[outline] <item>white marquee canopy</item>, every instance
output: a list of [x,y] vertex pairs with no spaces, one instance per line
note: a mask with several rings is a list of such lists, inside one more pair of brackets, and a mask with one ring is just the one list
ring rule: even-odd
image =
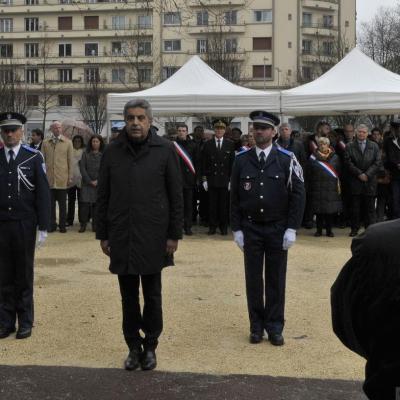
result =
[[282,91],[281,100],[281,106],[283,114],[296,116],[305,115],[367,114],[394,114],[400,111],[400,76],[387,70],[376,63],[357,48],[354,48],[348,55],[323,75],[311,82],[289,90]]
[[210,116],[247,116],[252,110],[261,109],[279,113],[279,92],[268,92],[246,88],[233,84],[218,74],[197,56],[193,56],[190,60],[183,65],[178,71],[169,78],[156,86],[142,91],[127,93],[112,93],[107,95],[107,110],[109,118],[112,114],[121,115],[126,101],[137,98],[144,98],[150,102],[155,116],[166,116],[193,115],[198,114]]

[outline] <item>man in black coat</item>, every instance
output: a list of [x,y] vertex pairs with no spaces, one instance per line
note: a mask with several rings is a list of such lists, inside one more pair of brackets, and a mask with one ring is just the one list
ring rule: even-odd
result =
[[399,244],[400,230],[400,219],[381,223],[370,226],[365,232],[354,239],[351,246],[352,256],[343,268],[331,289],[331,299],[333,330],[344,345],[367,360],[365,372],[365,382],[363,388],[370,400],[397,400],[400,386],[400,302],[400,248]]
[[[130,352],[125,362],[125,369],[134,370],[140,366],[144,371],[156,368],[156,356],[155,352],[162,329],[161,270],[168,265],[172,265],[172,256],[178,246],[178,241],[182,236],[183,205],[182,198],[182,180],[178,157],[172,142],[158,136],[151,126],[152,112],[150,105],[146,100],[136,99],[128,102],[123,109],[126,126],[120,134],[106,149],[102,158],[98,181],[96,238],[100,240],[101,249],[110,259],[110,271],[118,276],[122,300],[123,322],[123,333]],[[144,301],[143,313],[140,312],[139,295],[139,286],[141,282]],[[140,334],[140,329],[145,334],[143,339]]]
[[50,191],[44,166],[44,159],[40,152],[20,143],[23,133],[22,128],[27,119],[23,115],[16,113],[5,113],[0,115],[0,122],[1,136],[4,142],[4,146],[0,151],[0,339],[7,337],[16,330],[15,326],[18,319],[17,339],[24,339],[30,337],[34,318],[33,307],[33,278],[36,231],[38,227],[38,244],[42,244],[47,236],[47,229],[50,218]]
[[286,273],[288,249],[293,245],[296,239],[296,230],[300,227],[303,215],[305,202],[304,184],[301,167],[292,153],[275,145],[272,141],[279,118],[272,114],[264,111],[255,111],[250,114],[253,124],[256,147],[237,155],[234,163],[231,180],[231,226],[235,241],[244,252],[246,289],[250,326],[250,343],[260,343],[265,329],[272,345],[279,346],[284,344],[283,335]]
[[36,128],[32,130],[31,135],[31,140],[30,147],[35,149],[41,151],[42,145],[44,138],[44,134],[42,130],[38,128]]
[[375,223],[375,199],[377,187],[377,175],[381,167],[381,157],[379,147],[377,144],[367,139],[369,131],[367,125],[359,125],[356,130],[356,136],[355,140],[347,144],[344,156],[345,164],[349,174],[348,181],[351,189],[352,201],[351,229],[350,236],[356,236],[360,227],[361,210],[364,210],[364,222],[365,227]]
[[209,229],[208,234],[211,235],[215,234],[218,225],[222,235],[227,235],[227,231],[229,215],[229,191],[230,185],[229,181],[235,156],[235,148],[234,144],[231,140],[224,138],[226,127],[225,121],[217,120],[213,123],[215,134],[214,138],[205,143],[201,155],[203,188],[209,193]]
[[296,139],[292,137],[292,130],[290,124],[286,123],[282,123],[279,127],[279,134],[278,138],[275,143],[279,146],[293,153],[303,169],[304,170],[307,162],[306,151],[305,153],[304,145],[301,141]]
[[193,235],[191,228],[193,222],[192,218],[193,214],[193,198],[198,172],[198,153],[199,153],[197,144],[192,140],[188,134],[188,127],[184,124],[180,124],[177,128],[176,150],[180,159],[180,164],[182,173],[183,189],[184,213],[184,233],[189,236]]

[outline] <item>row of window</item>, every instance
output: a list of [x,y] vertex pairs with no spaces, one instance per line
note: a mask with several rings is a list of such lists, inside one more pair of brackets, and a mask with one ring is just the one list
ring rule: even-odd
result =
[[[262,50],[267,51],[272,50],[272,37],[261,37],[259,38],[253,38],[253,50]],[[40,43],[25,43],[25,57],[32,58],[43,56]],[[111,55],[122,55],[129,54],[129,48],[128,43],[119,41],[111,43]],[[137,47],[136,51],[138,56],[152,56],[152,41],[142,41],[137,43]],[[228,53],[236,53],[238,50],[238,42],[237,38],[226,38],[223,43],[224,51]],[[164,40],[163,45],[164,51],[169,52],[181,51],[181,40]],[[99,43],[84,43],[84,56],[99,56]],[[72,57],[72,43],[63,43],[58,45],[58,57]],[[13,57],[13,44],[5,43],[0,43],[0,58],[6,58]],[[209,49],[209,43],[207,39],[197,39],[196,48],[197,53],[206,53]],[[304,50],[304,41],[303,42],[303,52]]]
[[[302,17],[302,25],[305,27],[312,27],[316,25],[315,22],[313,19],[313,13],[303,12]],[[334,16],[332,15],[323,15],[322,18],[322,24],[320,23],[316,24],[320,26],[327,28],[332,28],[334,25]],[[317,17],[320,18],[320,16]]]
[[[94,3],[110,3],[108,2],[117,3],[125,3],[128,1],[126,0],[59,0],[59,4],[70,4],[84,2],[93,4]],[[24,0],[21,2],[16,2],[19,3],[15,5],[19,5],[23,3],[23,4],[28,5],[33,5],[46,4],[47,6],[47,1],[31,0]],[[10,5],[14,4],[14,0],[2,0],[2,4],[5,5]]]
[[305,54],[312,54],[314,50],[317,50],[318,53],[322,55],[329,56],[333,54],[334,48],[334,42],[330,41],[324,41],[322,42],[320,47],[317,49],[314,49],[313,42],[312,40],[302,40],[302,53]]

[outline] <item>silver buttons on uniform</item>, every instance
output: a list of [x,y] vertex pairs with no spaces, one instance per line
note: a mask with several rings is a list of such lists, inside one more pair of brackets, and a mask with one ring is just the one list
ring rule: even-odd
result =
[[263,196],[261,194],[260,199],[263,199]]
[[12,207],[9,207],[8,210],[11,211],[12,209]]
[[260,186],[263,186],[265,184],[262,182],[261,181]]
[[263,213],[265,211],[262,209],[260,209],[260,212]]

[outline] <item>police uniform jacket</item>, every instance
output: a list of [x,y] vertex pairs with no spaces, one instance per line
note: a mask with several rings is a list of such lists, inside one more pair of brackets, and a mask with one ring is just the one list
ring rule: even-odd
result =
[[183,199],[182,180],[178,156],[173,143],[161,137],[151,128],[148,139],[139,149],[135,150],[129,142],[125,130],[111,143],[106,148],[102,157],[99,175],[96,208],[96,238],[100,240],[108,240],[110,248],[110,272],[121,275],[142,275],[158,273],[166,265],[166,239],[179,240],[182,236],[183,212]]
[[299,229],[302,220],[305,202],[305,194],[303,181],[301,177],[301,170],[294,171],[296,167],[292,162],[293,154],[284,150],[278,150],[274,144],[267,158],[265,167],[261,170],[255,148],[236,156],[231,179],[231,225],[232,231],[242,230],[242,224],[244,220],[258,222],[271,222],[275,221],[284,222],[286,228]]
[[183,187],[188,189],[193,188],[196,184],[197,177],[199,173],[198,168],[199,170],[199,152],[197,144],[192,140],[188,136],[187,140],[177,140],[177,143],[185,150],[187,154],[190,158],[194,166],[196,172],[194,175],[192,172],[184,161],[181,157],[179,157],[182,174],[183,183]]
[[11,168],[5,154],[5,148],[0,149],[0,221],[21,220],[36,218],[39,230],[48,230],[50,211],[50,196],[49,187],[44,167],[44,161],[41,153],[25,145],[21,145],[20,150]]
[[201,155],[201,175],[206,178],[209,187],[220,188],[227,188],[228,186],[233,164],[235,157],[235,146],[232,140],[224,138],[222,143],[221,150],[218,150],[216,145],[215,138],[214,138],[204,143],[203,149]]

